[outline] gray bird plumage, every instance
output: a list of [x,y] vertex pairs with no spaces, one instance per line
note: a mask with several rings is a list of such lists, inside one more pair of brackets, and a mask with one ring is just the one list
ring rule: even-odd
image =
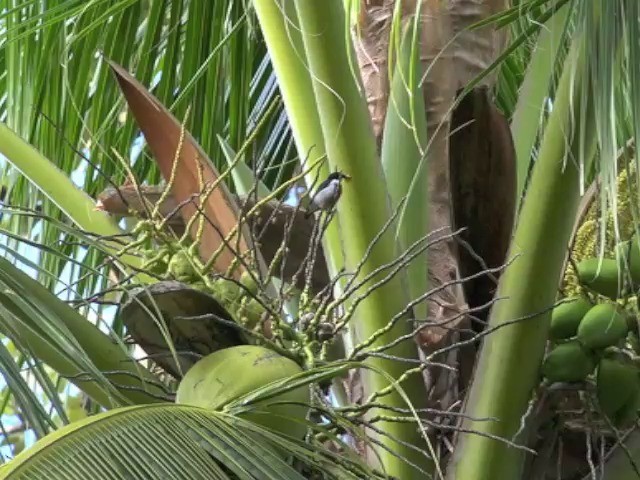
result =
[[328,178],[321,183],[312,197],[306,212],[305,214],[305,218],[309,217],[315,212],[320,210],[325,211],[329,211],[334,207],[341,195],[342,191],[341,183],[343,179],[350,179],[350,177],[340,172],[334,172],[329,175]]

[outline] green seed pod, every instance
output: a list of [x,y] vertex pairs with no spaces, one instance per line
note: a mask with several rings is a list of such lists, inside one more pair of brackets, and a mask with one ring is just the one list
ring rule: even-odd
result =
[[143,249],[139,251],[141,252],[140,253],[145,260],[151,259],[160,253],[156,250],[152,249]]
[[243,302],[238,312],[238,318],[242,318],[246,319],[243,322],[247,328],[252,328],[259,324],[262,318],[262,316],[266,311],[264,307],[255,299],[251,298]]
[[550,382],[577,382],[585,379],[595,369],[595,361],[588,351],[586,351],[578,341],[573,340],[568,342],[557,345],[546,357],[542,367],[542,373]]
[[558,340],[570,338],[576,335],[578,327],[583,317],[593,306],[585,297],[577,296],[567,300],[553,309],[551,319],[549,335],[552,340]]
[[152,249],[140,250],[144,260],[143,268],[150,273],[158,275],[164,275],[168,269],[168,263],[170,259],[170,256],[164,247],[156,250]]
[[593,349],[602,349],[616,344],[626,336],[628,332],[628,326],[625,318],[616,305],[609,303],[594,305],[586,314],[583,318],[578,327],[577,336],[580,342],[587,347]]
[[253,295],[257,294],[259,287],[258,283],[255,280],[259,278],[256,272],[252,272],[244,271],[241,276],[239,282]]
[[612,299],[616,299],[622,297],[623,287],[623,277],[620,271],[618,262],[614,259],[606,259],[591,258],[581,261],[577,266],[577,272],[578,278],[581,284],[586,286],[598,293]]
[[207,293],[211,294],[210,289],[209,289],[204,281],[198,281],[193,283],[192,284],[191,282],[190,287],[196,290]]
[[231,305],[239,299],[240,295],[240,287],[232,281],[221,278],[217,278],[213,283],[212,287],[214,292],[214,297],[226,305]]
[[173,255],[168,265],[168,273],[174,278],[178,280],[187,282],[192,279],[197,278],[198,274],[191,261],[188,255],[185,251],[179,251]]
[[620,359],[610,358],[603,358],[599,361],[596,386],[598,403],[604,415],[615,421],[615,416],[628,404],[633,402],[635,405],[635,399],[640,387],[637,367]]
[[165,259],[155,260],[152,264],[145,265],[145,270],[152,274],[159,275],[163,275],[167,272],[168,268],[168,264]]

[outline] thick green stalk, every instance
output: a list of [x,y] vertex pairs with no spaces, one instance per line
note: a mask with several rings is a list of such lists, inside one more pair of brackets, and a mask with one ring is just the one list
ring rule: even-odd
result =
[[[357,72],[352,69],[354,56],[346,23],[342,0],[325,0],[321,2],[301,0],[295,2],[325,142],[325,147],[332,166],[352,176],[352,181],[344,183],[344,193],[338,205],[338,214],[340,221],[340,237],[347,271],[353,271],[364,258],[372,243],[390,217],[390,204],[382,168],[377,156],[375,140],[367,107],[361,92]],[[372,346],[387,345],[402,335],[411,334],[412,326],[405,316],[392,327],[382,333],[393,317],[405,308],[408,299],[399,277],[395,278],[361,298],[366,287],[383,277],[379,274],[349,298],[352,306],[355,300],[361,300],[355,311],[355,317],[350,325],[355,344],[376,336]],[[402,479],[422,477],[403,457],[426,470],[430,465],[423,452],[417,452],[408,445],[426,449],[416,424],[382,421],[375,424],[386,435],[377,435],[375,439],[397,454],[392,456],[385,448],[376,449],[386,473]],[[395,259],[395,228],[393,227],[379,238],[362,266],[360,278]],[[410,362],[379,358],[367,360],[370,364],[397,379],[412,366]],[[423,407],[425,395],[420,375],[401,385],[415,408]],[[364,384],[365,396],[389,387],[389,380],[372,372],[366,372]],[[411,360],[417,359],[417,350],[413,341],[407,341],[395,347],[385,350],[385,354]],[[379,400],[392,408],[408,408],[400,393],[393,391]]]
[[[514,262],[504,271],[496,296],[500,299],[492,310],[489,328],[499,328],[485,337],[465,413],[470,416],[463,423],[464,430],[478,432],[461,434],[460,441],[448,473],[448,478],[486,480],[520,478],[524,455],[523,450],[484,435],[498,436],[509,441],[522,442],[526,434],[513,438],[519,429],[533,389],[539,380],[539,368],[547,339],[550,309],[554,303],[579,199],[579,173],[574,164],[583,159],[587,167],[592,160],[595,137],[592,105],[584,105],[583,87],[587,81],[583,76],[585,59],[580,40],[574,40],[572,50],[565,64],[552,114],[546,127],[541,149],[523,205],[509,257]],[[468,420],[471,418],[494,418],[498,420]],[[583,113],[577,119],[575,113]]]
[[[263,35],[267,44],[270,58],[276,75],[300,158],[306,168],[325,156],[324,140],[316,105],[311,79],[306,64],[306,56],[297,20],[297,16],[293,0],[254,0],[254,7],[258,17]],[[344,262],[340,248],[330,248],[340,245],[338,223],[334,222],[326,231],[323,244],[330,275],[336,275]],[[313,169],[306,175],[305,179],[309,187],[316,185],[329,174],[329,163],[325,160],[318,167]]]
[[[389,106],[386,116],[382,147],[382,163],[393,208],[397,208],[401,201],[405,201],[398,220],[397,235],[398,254],[416,242],[424,240],[429,232],[428,219],[425,210],[428,200],[426,152],[427,140],[426,114],[424,105],[422,89],[419,84],[422,76],[419,59],[419,23],[413,21],[404,31],[398,51],[398,59],[394,69]],[[410,299],[417,299],[428,290],[427,256],[426,251],[413,259],[407,269]],[[426,319],[428,311],[426,300],[414,306],[414,313],[417,319]]]
[[[639,478],[638,469],[638,458],[640,458],[640,433],[636,430],[625,437],[623,443],[614,448],[604,464],[602,476],[603,480],[636,480]],[[588,480],[589,474],[583,479]]]
[[520,203],[532,158],[531,152],[535,143],[550,84],[553,77],[556,65],[556,59],[565,34],[567,17],[570,12],[570,5],[565,5],[549,19],[541,29],[536,45],[528,66],[526,75],[522,84],[511,126],[516,154],[517,168],[517,201]]

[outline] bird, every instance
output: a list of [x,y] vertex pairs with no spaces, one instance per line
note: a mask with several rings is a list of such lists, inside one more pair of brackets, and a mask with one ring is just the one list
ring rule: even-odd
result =
[[342,192],[341,182],[345,179],[350,180],[351,177],[341,172],[333,172],[319,185],[311,199],[304,217],[308,218],[315,212],[320,210],[327,211],[331,209],[336,203],[340,197]]

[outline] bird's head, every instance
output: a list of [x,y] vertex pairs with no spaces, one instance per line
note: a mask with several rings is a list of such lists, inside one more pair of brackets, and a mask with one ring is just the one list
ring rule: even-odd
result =
[[336,180],[340,181],[345,180],[350,180],[351,178],[350,176],[343,173],[344,172],[336,171],[338,172],[334,172],[329,175],[328,180]]

